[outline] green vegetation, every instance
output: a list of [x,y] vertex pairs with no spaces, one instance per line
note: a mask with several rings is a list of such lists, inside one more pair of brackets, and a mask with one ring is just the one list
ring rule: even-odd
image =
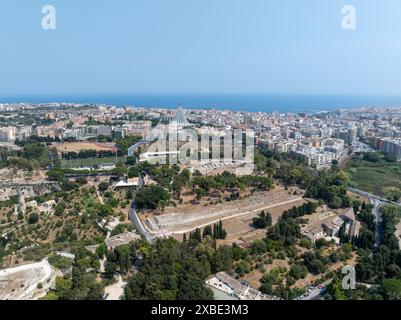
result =
[[30,142],[26,142],[20,143],[22,150],[15,151],[4,148],[0,148],[0,164],[2,168],[7,166],[25,170],[30,171],[39,168],[44,168],[48,166],[51,162],[49,154],[51,153],[50,149],[46,145],[46,143],[32,141]]
[[81,150],[78,152],[63,152],[61,156],[65,159],[77,159],[98,158],[110,157],[116,154],[115,153],[115,152],[108,150],[97,150],[99,151],[92,149],[83,149],[85,150]]
[[162,300],[172,300],[176,299],[189,300],[200,300],[213,299],[213,294],[211,290],[205,286],[204,281],[211,274],[216,253],[211,242],[207,240],[201,243],[195,240],[192,240],[184,243],[180,243],[173,239],[158,240],[151,250],[148,247],[142,248],[146,244],[134,244],[133,253],[140,252],[143,257],[138,272],[130,279],[125,289],[126,299],[131,300],[136,299],[145,300],[149,299]]
[[140,189],[136,196],[135,200],[138,208],[141,209],[150,209],[154,210],[158,208],[162,210],[168,203],[170,199],[170,194],[167,190],[162,187],[158,185],[149,185],[151,186],[146,186]]
[[318,203],[308,202],[300,206],[296,206],[288,210],[284,211],[282,215],[282,219],[293,218],[301,217],[305,215],[309,215],[315,213],[318,206]]
[[37,223],[39,219],[39,215],[35,213],[33,213],[29,215],[28,222],[29,224],[33,224]]
[[[213,239],[225,239],[228,233],[224,230],[222,221],[218,221],[220,222],[213,225],[213,230],[211,226],[206,226],[203,231],[203,233],[200,232],[202,231],[198,228],[189,234],[189,240],[195,240],[199,242],[201,242],[203,238],[209,237]],[[183,239],[184,243],[187,239],[186,238],[186,234],[184,234]]]
[[26,261],[39,261],[48,255],[51,251],[51,245],[49,244],[40,244],[28,248],[24,250],[23,255],[23,260]]
[[258,216],[258,217],[253,218],[253,222],[252,223],[255,228],[259,229],[263,229],[267,227],[272,225],[272,218],[270,213],[265,213],[263,210]]
[[73,263],[74,262],[70,259],[59,255],[54,255],[50,256],[48,260],[51,265],[58,269],[62,270],[66,270],[72,267]]
[[274,185],[273,181],[270,177],[256,176],[246,176],[238,177],[232,173],[226,172],[213,176],[204,176],[197,172],[194,176],[191,182],[194,189],[203,191],[205,195],[212,190],[219,190],[230,189],[235,188],[243,190],[249,186],[255,190],[267,190],[271,189]]
[[[75,259],[72,265],[72,272],[65,275],[66,276],[56,278],[56,284],[55,289],[51,289],[42,300],[101,300],[104,293],[104,284],[96,282],[96,269],[99,267],[98,262],[98,256],[89,254],[84,248],[78,248],[74,251]],[[88,269],[94,270],[90,272],[85,271]],[[52,263],[57,263],[53,259]]]
[[[256,154],[257,174],[239,177],[227,172],[213,176],[204,176],[198,172],[192,174],[186,169],[182,170],[176,165],[151,165],[147,163],[137,163],[133,160],[119,166],[118,171],[121,175],[126,173],[131,177],[148,175],[158,183],[144,187],[137,192],[130,190],[112,190],[109,183],[84,178],[70,179],[66,174],[77,173],[67,169],[55,168],[48,171],[49,179],[60,182],[62,190],[34,198],[40,203],[52,199],[56,200],[55,214],[49,217],[31,212],[20,220],[28,223],[9,235],[7,252],[4,239],[0,243],[0,260],[8,252],[16,252],[24,247],[24,259],[35,260],[48,256],[51,264],[64,272],[64,276],[57,278],[55,289],[50,290],[44,299],[102,299],[104,286],[113,282],[116,274],[121,274],[128,283],[125,289],[126,299],[211,299],[213,295],[210,289],[205,286],[205,279],[213,273],[227,271],[238,279],[247,281],[245,277],[257,275],[260,279],[260,291],[286,299],[292,299],[304,292],[297,282],[312,275],[315,283],[331,278],[335,272],[328,272],[336,263],[345,262],[358,253],[357,277],[359,281],[375,284],[378,289],[372,294],[362,289],[353,294],[361,296],[371,294],[384,298],[399,297],[399,280],[401,276],[401,256],[394,230],[400,214],[397,207],[383,207],[383,237],[381,246],[374,251],[374,233],[375,223],[371,205],[347,197],[348,175],[344,175],[335,164],[331,169],[317,171],[304,165],[302,161],[291,155],[266,152]],[[192,205],[198,205],[201,199],[205,206],[211,203],[210,198],[218,198],[217,202],[240,200],[244,189],[248,193],[272,189],[276,178],[286,186],[297,185],[306,190],[306,197],[315,199],[285,211],[276,224],[272,226],[272,216],[266,212],[262,212],[251,221],[255,228],[266,229],[266,238],[231,246],[217,246],[227,235],[222,222],[195,230],[181,243],[173,239],[163,239],[151,244],[143,240],[120,246],[109,252],[104,243],[106,233],[101,226],[102,220],[120,219],[121,223],[113,230],[112,235],[132,230],[132,224],[125,223],[127,206],[134,196],[137,207],[142,210],[157,210],[161,213],[166,206],[183,202],[182,193],[193,195]],[[321,238],[313,243],[301,234],[301,226],[306,224],[306,216],[315,212],[318,205],[324,203],[333,208],[353,207],[362,227],[359,237],[350,240],[345,233],[345,224],[341,230],[341,248]],[[349,293],[338,290],[338,282],[336,278],[330,289],[330,297],[347,299]],[[34,154],[38,154],[43,146],[25,146],[21,154],[26,161]],[[74,261],[52,254],[56,250],[71,250],[76,256]],[[390,165],[390,159],[384,160],[369,154],[363,161],[375,164],[385,161]],[[125,150],[138,139],[119,139],[119,147]],[[94,244],[100,244],[93,255],[82,247]],[[99,259],[106,257],[105,272],[101,273]],[[96,187],[101,193],[105,204],[99,203]],[[15,199],[0,204],[8,208]],[[282,264],[270,266],[280,260]]]
[[373,154],[357,155],[352,158],[352,160],[347,164],[346,173],[350,180],[350,184],[356,188],[375,194],[382,197],[397,201],[401,196],[401,163],[392,161],[378,152]]
[[117,140],[116,142],[116,146],[118,147],[120,156],[121,155],[127,155],[128,151],[129,146],[130,147],[141,140],[141,137],[135,136],[128,136]]
[[394,233],[396,229],[395,227],[400,218],[400,208],[389,205],[381,208],[382,216],[383,233],[380,246],[376,250],[370,251],[371,247],[358,251],[360,255],[356,268],[356,277],[358,282],[373,284],[370,288],[358,285],[356,290],[343,290],[341,287],[341,276],[339,273],[328,288],[328,293],[327,298],[335,300],[360,299],[370,299],[374,300],[391,299],[401,299],[401,252],[398,239]]
[[87,167],[96,167],[102,164],[107,163],[111,163],[116,164],[122,159],[115,156],[107,156],[105,157],[83,158],[74,159],[68,160],[70,159],[65,159],[61,160],[61,167],[64,168],[68,168]]
[[267,150],[260,150],[255,159],[258,171],[266,173],[281,181],[286,185],[297,185],[307,190],[304,196],[322,200],[333,208],[349,207],[352,203],[348,196],[346,195],[348,183],[347,178],[339,169],[336,165],[329,169],[317,171],[315,169],[305,166],[303,162],[292,154],[281,153],[281,154]]

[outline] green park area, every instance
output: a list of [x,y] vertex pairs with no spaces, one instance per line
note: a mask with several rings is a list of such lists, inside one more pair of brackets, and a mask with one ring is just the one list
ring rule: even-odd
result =
[[61,167],[64,168],[68,168],[87,167],[91,167],[96,166],[107,163],[116,163],[119,161],[125,161],[124,157],[119,157],[118,156],[117,161],[115,156],[109,156],[111,157],[87,158],[81,158],[68,160],[66,159],[62,159],[61,162]]
[[398,200],[401,196],[401,163],[395,161],[391,158],[378,153],[367,153],[362,155],[354,155],[347,165],[345,169],[347,175],[351,186],[367,192],[369,192],[385,198],[390,198],[393,200]]

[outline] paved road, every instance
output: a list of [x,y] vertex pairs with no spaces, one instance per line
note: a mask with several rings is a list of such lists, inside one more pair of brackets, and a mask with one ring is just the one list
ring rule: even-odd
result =
[[375,245],[377,248],[380,244],[382,236],[382,222],[380,209],[386,204],[391,204],[395,205],[400,206],[400,204],[377,196],[367,192],[357,189],[353,188],[349,188],[349,190],[353,192],[369,198],[371,202],[374,206],[373,213],[375,216],[376,225],[375,232]]
[[133,202],[130,209],[129,216],[130,220],[134,223],[138,232],[145,237],[145,238],[148,242],[153,243],[156,239],[156,237],[151,234],[146,230],[138,216],[135,207],[136,207],[134,202]]
[[322,298],[325,293],[327,289],[327,287],[332,281],[332,279],[330,279],[320,284],[321,288],[315,287],[311,292],[310,291],[306,297],[301,296],[298,300],[318,300]]
[[[380,246],[383,235],[382,219],[380,209],[386,204],[390,204],[398,206],[401,206],[401,204],[399,203],[388,200],[360,190],[352,188],[349,188],[349,190],[364,196],[368,197],[373,205],[374,205],[373,213],[375,216],[376,225],[375,232],[375,248],[378,248]],[[400,242],[401,244],[401,239]]]
[[371,201],[373,203],[374,207],[374,213],[376,222],[375,235],[375,245],[376,247],[380,246],[381,241],[382,237],[382,226],[381,211],[380,213],[381,207],[385,204],[379,200],[372,198]]
[[140,147],[145,144],[149,142],[145,140],[142,140],[132,146],[128,149],[128,156],[131,157],[133,156],[135,151]]
[[393,201],[387,200],[389,199],[382,198],[378,196],[361,190],[354,188],[348,188],[349,191],[356,193],[360,195],[365,196],[370,198],[374,198],[382,202],[395,205],[397,206],[401,206],[401,204]]

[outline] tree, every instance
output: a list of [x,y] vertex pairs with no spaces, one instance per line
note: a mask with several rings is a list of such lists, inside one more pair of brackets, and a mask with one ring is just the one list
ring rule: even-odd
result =
[[192,239],[197,240],[195,241],[201,242],[202,238],[201,234],[201,230],[198,228],[197,227],[193,233],[192,238]]
[[[147,255],[143,256],[138,271],[129,280],[125,288],[125,295],[127,300],[148,299],[170,300],[177,299],[212,299],[213,296],[209,288],[206,287],[204,283],[206,278],[211,272],[211,264],[213,253],[212,241],[209,239],[205,239],[201,242],[189,241],[181,243],[171,238],[169,239],[158,239]],[[133,254],[139,250],[133,246]],[[209,258],[206,252],[210,252],[211,256]]]
[[315,242],[315,245],[317,249],[321,249],[322,248],[328,244],[328,241],[326,239],[322,238],[319,238],[321,239],[317,239]]
[[346,232],[347,223],[344,221],[339,229],[338,234],[338,238],[340,239],[340,243],[342,244],[348,242],[348,234]]
[[309,271],[313,274],[319,274],[325,271],[326,268],[324,264],[321,260],[315,259],[309,263]]
[[337,209],[335,208],[340,208],[342,205],[342,199],[340,197],[336,196],[334,196],[330,203],[329,202],[330,207],[334,208]]
[[241,277],[250,272],[251,270],[249,263],[243,260],[237,264],[235,271],[240,277]]
[[106,217],[112,215],[114,212],[113,208],[110,205],[106,204],[99,204],[97,207],[97,211],[99,216],[104,217]]
[[251,253],[254,254],[262,254],[266,252],[267,250],[267,246],[265,241],[261,240],[256,240],[252,243],[251,248]]
[[365,229],[364,228],[358,237],[355,242],[355,245],[360,248],[369,249],[373,249],[375,244],[375,235],[372,231]]
[[195,191],[196,195],[196,199],[197,201],[201,200],[201,198],[205,196],[207,192],[202,188],[197,188]]
[[225,231],[223,228],[223,224],[221,220],[220,219],[219,223],[215,224],[213,228],[213,238],[216,239],[225,239],[227,235],[226,229]]
[[267,239],[283,241],[287,245],[293,245],[301,236],[301,230],[299,225],[293,217],[288,219],[279,219],[278,223],[268,230],[267,235]]
[[146,186],[140,189],[136,196],[135,200],[138,208],[143,209],[150,209],[154,210],[158,208],[160,203],[164,203],[165,204],[170,201],[171,196],[169,192],[161,186],[157,185],[153,185],[149,186]]
[[117,271],[117,264],[115,262],[109,261],[107,260],[105,263],[105,276],[110,279],[112,279]]
[[332,300],[347,300],[347,297],[344,292],[344,289],[342,289],[342,285],[341,281],[337,276],[327,287],[327,294],[329,299]]
[[296,280],[305,278],[307,274],[307,269],[304,265],[300,264],[295,264],[291,266],[289,273],[289,275],[295,279]]
[[130,246],[128,245],[123,245],[115,248],[116,258],[117,256],[116,262],[119,267],[121,271],[125,272],[125,273],[129,271],[129,270],[132,266],[132,260],[130,254]]
[[109,188],[109,184],[106,182],[101,182],[98,187],[99,191],[103,192],[107,190]]
[[177,300],[209,300],[213,299],[213,293],[210,288],[205,288],[201,279],[193,274],[190,273],[184,277],[185,278],[180,279],[179,290],[177,294]]
[[380,155],[378,153],[372,152],[365,152],[363,156],[363,160],[371,162],[376,162],[380,161]]
[[212,238],[213,234],[212,227],[209,225],[205,227],[203,231],[203,235],[202,235],[204,239],[207,236],[211,236]]
[[212,270],[214,273],[225,270],[228,270],[232,263],[234,258],[233,255],[233,251],[231,247],[225,246],[220,246],[216,251],[216,252],[212,261]]
[[29,215],[28,220],[28,224],[35,224],[37,223],[39,219],[39,215],[35,213],[33,213]]
[[384,294],[384,297],[388,300],[401,300],[401,280],[397,279],[385,279],[382,283],[382,284],[381,288]]
[[56,278],[56,287],[55,291],[56,291],[55,295],[61,300],[68,300],[72,299],[73,294],[72,289],[72,283],[71,279],[65,277],[61,277],[59,276],[57,277]]
[[266,214],[263,210],[259,215],[258,217],[253,218],[253,226],[258,229],[263,229],[269,226],[271,226],[272,222],[272,218],[270,213],[268,213]]

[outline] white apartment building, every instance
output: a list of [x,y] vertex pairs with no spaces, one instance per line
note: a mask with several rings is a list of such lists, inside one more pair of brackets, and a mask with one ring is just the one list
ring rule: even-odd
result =
[[16,128],[14,127],[2,127],[4,128],[0,128],[0,142],[14,142],[16,139]]

